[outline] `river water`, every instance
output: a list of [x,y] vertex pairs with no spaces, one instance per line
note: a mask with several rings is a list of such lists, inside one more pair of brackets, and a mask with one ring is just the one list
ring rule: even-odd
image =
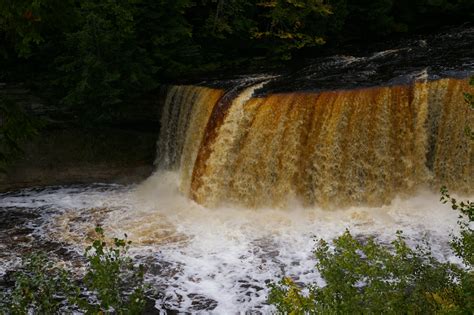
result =
[[206,310],[221,314],[242,311],[271,311],[272,307],[266,304],[268,290],[267,284],[289,275],[298,282],[324,284],[314,267],[316,262],[312,254],[316,239],[332,240],[348,228],[354,236],[374,236],[384,244],[393,241],[397,230],[402,230],[412,246],[428,240],[437,259],[456,261],[449,248],[448,242],[451,234],[457,231],[457,213],[439,202],[439,195],[421,188],[414,196],[397,196],[390,204],[379,207],[351,207],[344,209],[323,210],[316,207],[304,207],[295,200],[285,208],[248,209],[229,204],[212,209],[201,206],[180,193],[178,175],[174,172],[161,172],[155,174],[142,184],[134,186],[106,185],[72,186],[22,190],[0,195],[0,207],[3,212],[29,213],[34,219],[25,220],[23,226],[26,230],[23,237],[8,236],[2,240],[3,253],[0,257],[0,275],[19,263],[20,245],[23,251],[53,243],[64,253],[61,259],[73,261],[81,254],[96,225],[103,225],[107,237],[122,237],[126,232],[132,243],[130,254],[148,268],[147,282],[159,293],[155,296],[157,309],[187,312]]

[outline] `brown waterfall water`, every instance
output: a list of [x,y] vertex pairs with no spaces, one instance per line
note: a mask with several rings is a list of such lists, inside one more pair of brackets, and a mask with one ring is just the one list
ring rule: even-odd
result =
[[320,92],[299,92],[269,95],[257,98],[251,95],[265,83],[259,83],[244,90],[230,102],[222,103],[223,90],[192,86],[180,86],[170,88],[165,107],[158,153],[159,166],[169,169],[179,169],[181,173],[180,182],[181,191],[200,204],[214,207],[226,202],[249,207],[285,207],[287,202],[296,198],[307,206],[335,207],[361,205],[377,206],[388,203],[397,195],[410,195],[421,186],[438,187],[443,184],[460,193],[471,193],[474,181],[473,145],[464,134],[465,127],[474,123],[463,97],[463,92],[472,91],[465,79],[443,79],[438,81],[419,82],[409,85]]

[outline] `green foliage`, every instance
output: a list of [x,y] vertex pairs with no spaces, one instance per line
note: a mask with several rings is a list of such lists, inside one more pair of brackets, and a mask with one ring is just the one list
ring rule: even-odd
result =
[[135,267],[132,259],[126,255],[131,242],[124,239],[113,238],[113,246],[109,247],[105,241],[103,231],[99,226],[95,229],[99,237],[93,241],[92,245],[86,248],[86,256],[88,263],[88,270],[83,280],[88,290],[94,293],[95,297],[99,303],[95,304],[91,304],[86,300],[78,300],[78,305],[90,313],[94,313],[107,312],[112,309],[119,314],[140,314],[145,305],[144,269],[142,265]]
[[[203,0],[197,1],[192,9],[195,14],[188,14],[187,17],[192,25],[192,39],[195,44],[197,49],[194,50],[195,58],[200,62],[195,67],[201,71],[209,71],[218,70],[230,66],[237,66],[244,63],[248,66],[250,60],[254,59],[256,50],[262,49],[262,41],[255,41],[252,37],[252,30],[256,28],[259,22],[257,8],[255,1],[247,0]],[[235,48],[238,43],[238,49]]]
[[37,129],[40,125],[39,123],[31,118],[13,101],[4,97],[0,97],[0,172],[4,172],[9,164],[21,155],[23,152],[20,145],[25,141],[31,138],[37,134]]
[[[467,271],[460,276],[460,285],[463,289],[461,291],[466,298],[466,308],[470,310],[474,310],[474,230],[471,225],[474,221],[474,202],[468,200],[459,202],[450,195],[446,187],[442,187],[441,192],[442,196],[440,200],[444,203],[451,203],[452,210],[457,210],[462,214],[459,218],[458,224],[460,228],[460,236],[454,236],[451,241],[451,247],[457,256],[462,259]],[[468,220],[464,220],[466,216]]]
[[261,0],[107,0],[103,1],[83,0],[2,0],[0,4],[0,36],[4,45],[0,45],[0,66],[5,70],[0,75],[0,79],[12,77],[18,80],[35,80],[40,91],[62,106],[67,106],[85,122],[103,121],[114,117],[120,109],[119,105],[153,90],[160,83],[182,77],[218,71],[278,66],[289,59],[302,56],[314,56],[325,42],[330,42],[332,46],[354,40],[363,41],[398,33],[472,20],[474,2],[469,0],[353,0]]
[[140,265],[136,267],[131,258],[126,255],[131,241],[115,238],[112,245],[107,245],[102,228],[96,227],[97,237],[86,250],[87,270],[83,279],[79,282],[75,280],[71,273],[53,263],[45,253],[34,253],[24,258],[20,270],[14,274],[15,287],[0,294],[0,314],[46,314],[70,313],[74,310],[84,311],[88,314],[141,314],[145,305],[144,267]]
[[464,276],[464,271],[453,265],[441,263],[432,257],[428,247],[418,247],[415,251],[408,247],[400,232],[390,248],[380,244],[371,238],[364,242],[354,237],[347,231],[333,241],[333,248],[326,242],[321,240],[314,252],[318,260],[317,268],[326,283],[324,287],[309,286],[307,295],[293,282],[287,278],[271,287],[269,302],[277,306],[278,311],[284,313],[345,313],[367,314],[390,313],[430,313],[447,311],[458,312],[466,311],[466,300],[456,281]]
[[134,0],[120,0],[98,1],[86,0],[80,2],[78,28],[66,35],[65,45],[67,49],[66,53],[55,60],[62,74],[57,83],[63,86],[67,92],[62,101],[66,105],[79,108],[87,119],[99,120],[109,118],[113,113],[113,105],[121,102],[124,96],[137,90],[145,90],[155,87],[155,82],[152,76],[155,70],[144,49],[137,45],[134,20],[136,12]]
[[[31,54],[32,45],[37,45],[44,41],[38,28],[41,20],[36,14],[36,12],[41,6],[41,1],[36,1],[32,3],[25,1],[5,1],[0,7],[0,29],[3,31],[5,39],[13,42],[13,45],[17,53],[22,57],[26,57]],[[7,57],[7,52],[3,46],[2,54]]]
[[242,33],[248,37],[250,28],[256,24],[252,17],[255,13],[253,10],[255,6],[254,2],[242,0],[206,0],[201,3],[208,7],[209,13],[207,17],[204,21],[204,26],[203,30],[209,35],[220,39],[224,39],[228,36],[238,33]]
[[70,283],[70,275],[63,269],[54,265],[52,261],[50,261],[45,253],[35,253],[24,257],[22,261],[22,268],[14,274],[15,282],[15,286],[12,291],[1,299],[3,301],[0,305],[0,314],[3,307],[9,311],[4,313],[19,314],[28,314],[30,309],[34,310],[36,313],[45,314],[51,314],[58,313],[63,306],[64,301],[74,292],[74,285]]
[[291,50],[325,44],[325,42],[317,21],[328,15],[332,14],[331,7],[321,0],[304,1],[300,0],[275,0],[263,2],[257,4],[265,9],[263,16],[267,20],[265,30],[255,30],[252,35],[256,38],[269,38],[273,39],[275,53],[285,59],[291,59]]
[[[70,9],[74,2],[71,0],[35,0],[31,1],[25,0],[3,0],[0,4],[0,37],[4,37],[6,43],[11,45],[15,53],[24,58],[32,56],[38,46],[43,44],[47,44],[49,35],[55,32],[59,29],[63,30],[67,29],[67,25],[71,22],[71,17],[73,13]],[[2,45],[0,48],[0,56],[9,57],[7,47]]]
[[193,0],[173,0],[153,1],[141,0],[136,2],[134,8],[136,13],[134,19],[137,37],[137,43],[141,48],[146,50],[159,78],[175,78],[187,71],[191,71],[191,67],[198,67],[200,62],[202,61],[199,55],[199,46],[192,41],[193,33],[193,27],[185,16],[185,12],[194,8]]
[[441,196],[442,194],[440,201],[445,204],[449,202],[450,203],[453,210],[457,210],[468,217],[469,221],[474,221],[474,202],[467,200],[469,201],[463,201],[459,202],[454,198],[450,195],[448,190],[444,185],[441,189]]
[[270,293],[268,299],[268,303],[275,305],[280,313],[293,314],[316,313],[318,308],[315,302],[316,298],[315,296],[316,290],[314,286],[306,288],[308,292],[305,294],[300,286],[295,283],[290,277],[285,277],[277,284],[274,283],[270,284]]
[[451,245],[458,257],[462,258],[464,263],[471,268],[474,268],[474,231],[471,227],[469,223],[474,221],[474,202],[468,200],[464,201],[458,202],[455,198],[451,197],[446,187],[442,187],[441,191],[442,195],[441,200],[444,204],[450,202],[453,210],[458,210],[464,215],[468,217],[469,221],[466,222],[461,215],[457,224],[460,226],[460,237],[454,237],[451,243]]

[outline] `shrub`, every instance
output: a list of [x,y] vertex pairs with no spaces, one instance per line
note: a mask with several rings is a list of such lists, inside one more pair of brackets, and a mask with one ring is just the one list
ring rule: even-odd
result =
[[5,292],[0,299],[0,313],[23,314],[28,314],[29,310],[33,310],[37,313],[46,314],[51,314],[56,313],[64,306],[64,302],[75,292],[75,287],[70,281],[70,274],[66,271],[56,266],[50,261],[45,253],[34,253],[23,257],[21,269],[14,273],[15,284],[13,289],[9,293]]
[[97,226],[96,231],[99,237],[93,241],[92,245],[86,248],[86,257],[88,261],[88,269],[84,278],[84,283],[87,289],[94,294],[93,296],[97,303],[91,303],[85,299],[77,299],[77,303],[81,309],[86,310],[91,313],[107,312],[113,310],[120,314],[140,314],[145,305],[144,269],[142,265],[135,267],[131,258],[127,256],[127,252],[131,243],[125,239],[113,239],[113,246],[109,247],[105,241],[103,229]]
[[87,271],[83,279],[76,280],[70,272],[54,264],[45,253],[33,253],[23,258],[21,267],[13,276],[15,284],[13,288],[0,293],[0,314],[53,314],[66,312],[70,313],[74,310],[84,311],[90,314],[105,314],[109,313],[122,314],[141,314],[145,305],[144,267],[140,265],[135,267],[132,260],[127,254],[131,241],[114,238],[112,246],[106,243],[102,228],[96,227],[97,238],[92,241],[92,245],[86,248]]
[[400,231],[390,246],[380,245],[372,237],[365,241],[355,238],[347,231],[333,241],[333,249],[327,242],[320,240],[316,248],[317,268],[326,284],[323,288],[312,285],[302,289],[289,278],[285,278],[278,284],[272,284],[268,301],[277,307],[279,312],[290,313],[431,313],[447,311],[452,312],[465,311],[466,299],[458,283],[459,279],[465,277],[466,272],[452,264],[442,263],[433,258],[427,245],[418,247],[414,250],[407,245]]

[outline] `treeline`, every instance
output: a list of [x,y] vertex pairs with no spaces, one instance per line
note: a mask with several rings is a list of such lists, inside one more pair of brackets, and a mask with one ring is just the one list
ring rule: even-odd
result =
[[409,32],[429,30],[448,24],[459,24],[473,19],[474,4],[471,0],[232,0],[3,0],[0,4],[0,34],[3,44],[0,48],[1,79],[40,82],[39,90],[61,105],[74,109],[92,119],[106,118],[114,108],[113,105],[155,89],[161,82],[226,70],[230,71],[280,65],[287,60],[318,55],[325,46],[336,46],[351,41],[367,41]]

